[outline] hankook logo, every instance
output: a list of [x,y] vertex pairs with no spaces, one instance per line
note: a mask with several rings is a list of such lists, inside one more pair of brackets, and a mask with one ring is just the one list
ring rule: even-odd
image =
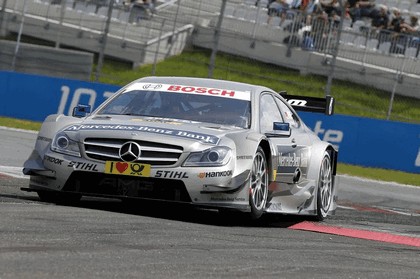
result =
[[137,160],[140,157],[141,153],[141,148],[139,144],[135,142],[130,141],[123,144],[119,151],[119,155],[122,160],[126,162],[133,162]]

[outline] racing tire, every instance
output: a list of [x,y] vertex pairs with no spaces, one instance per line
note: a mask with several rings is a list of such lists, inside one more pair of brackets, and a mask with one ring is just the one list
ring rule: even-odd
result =
[[82,195],[78,194],[70,193],[60,193],[52,191],[38,191],[37,193],[41,201],[44,202],[60,204],[74,204],[80,201]]
[[322,221],[326,218],[331,207],[333,202],[333,187],[332,172],[332,168],[330,156],[328,152],[325,152],[321,165],[319,175],[318,181],[317,200],[317,213],[316,218],[315,216],[316,221]]
[[267,163],[265,155],[261,147],[259,147],[254,157],[253,163],[250,176],[249,189],[249,202],[251,209],[250,215],[253,220],[259,219],[263,213],[267,205],[269,181]]

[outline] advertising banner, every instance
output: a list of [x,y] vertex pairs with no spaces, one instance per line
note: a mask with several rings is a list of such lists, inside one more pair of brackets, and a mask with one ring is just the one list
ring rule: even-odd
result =
[[339,161],[345,163],[364,166],[381,168],[398,170],[415,173],[420,173],[420,125],[350,116],[340,115],[327,116],[320,114],[301,112],[299,114],[307,125],[322,139],[331,143],[338,147],[339,153]]
[[0,93],[1,100],[0,107],[0,115],[4,116],[37,121],[43,121],[45,117],[51,114],[62,114],[71,115],[74,107],[78,104],[88,104],[95,108],[121,87],[105,84],[42,76],[9,72],[0,72],[0,82],[1,86]]

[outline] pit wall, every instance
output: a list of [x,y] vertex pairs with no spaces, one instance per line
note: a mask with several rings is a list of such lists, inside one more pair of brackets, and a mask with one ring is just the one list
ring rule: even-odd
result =
[[[350,116],[337,114],[332,116],[326,116],[322,114],[303,112],[299,114],[305,122],[320,138],[334,144],[339,150],[339,162],[363,166],[397,170],[414,173],[420,173],[420,125]],[[10,72],[0,71],[0,82],[1,86],[0,95],[0,116],[4,116],[35,121],[42,121],[50,114],[60,113],[71,115],[72,110],[78,103],[89,104],[95,108],[121,87],[99,83]]]

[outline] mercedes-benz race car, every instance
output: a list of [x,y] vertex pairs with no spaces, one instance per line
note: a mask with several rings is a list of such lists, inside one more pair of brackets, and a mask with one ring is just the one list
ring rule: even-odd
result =
[[74,109],[73,116],[51,115],[46,118],[39,132],[34,150],[24,165],[23,173],[30,176],[29,187],[21,190],[37,192],[41,200],[50,202],[77,201],[83,196],[95,196],[134,200],[140,204],[145,199],[186,203],[206,208],[215,208],[221,211],[237,210],[249,213],[253,219],[258,219],[264,212],[313,216],[320,221],[336,210],[337,188],[335,182],[337,151],[332,145],[319,139],[303,122],[295,111],[299,109],[333,114],[333,98],[314,98],[283,95],[265,87],[235,82],[210,79],[179,77],[145,77],[137,80],[125,86],[91,113],[88,106],[79,105]]

